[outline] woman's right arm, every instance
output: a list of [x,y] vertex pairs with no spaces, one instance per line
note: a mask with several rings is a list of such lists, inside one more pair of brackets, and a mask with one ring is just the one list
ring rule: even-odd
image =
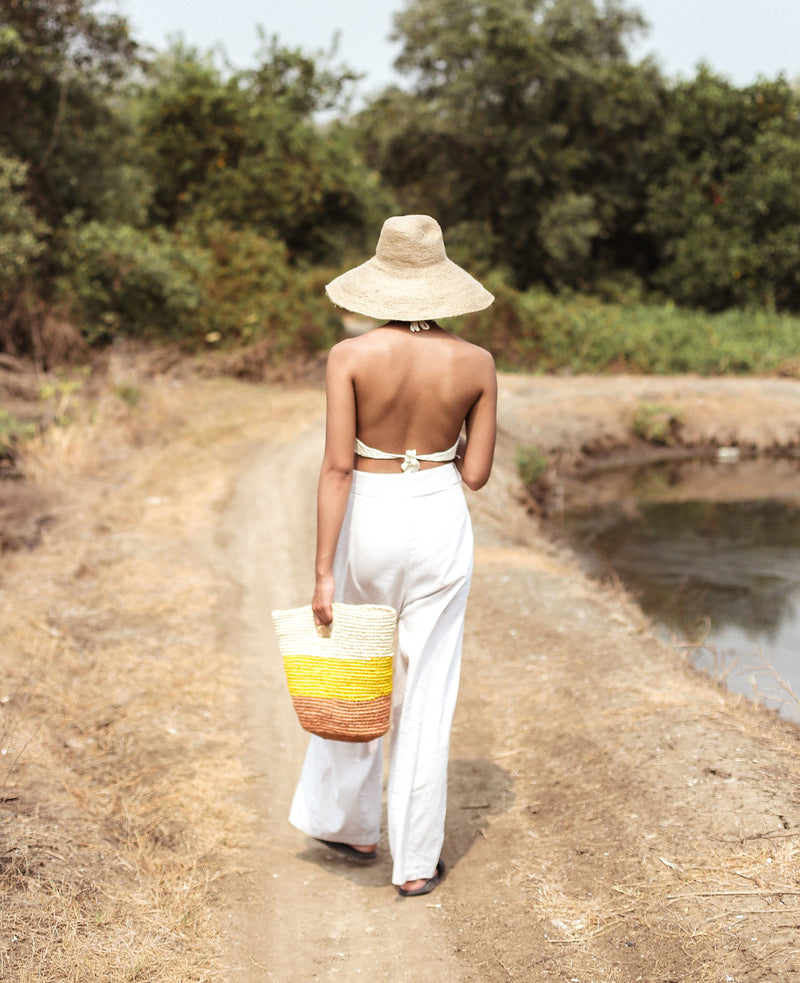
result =
[[333,562],[349,496],[354,465],[354,447],[356,428],[356,412],[351,360],[347,345],[341,343],[330,350],[326,372],[326,430],[324,455],[319,479],[317,499],[317,535],[315,565],[315,587],[312,603],[316,624],[327,624],[331,623],[334,588]]
[[472,406],[466,417],[466,438],[461,459],[456,462],[463,481],[471,490],[478,490],[486,484],[491,473],[494,455],[496,438],[497,382],[494,362],[490,353],[481,350],[476,368],[476,372],[481,388],[480,394]]

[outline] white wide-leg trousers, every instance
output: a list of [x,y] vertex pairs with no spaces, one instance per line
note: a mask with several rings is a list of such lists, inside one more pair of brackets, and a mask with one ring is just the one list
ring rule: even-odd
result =
[[[465,608],[471,580],[473,552],[472,529],[458,471],[450,464],[413,473],[377,474],[356,471],[335,560],[336,599],[348,603],[377,603],[394,605],[398,613],[398,648],[394,668],[387,799],[389,842],[393,860],[393,884],[433,876],[443,843],[446,806],[449,739],[459,680]],[[312,837],[354,844],[372,844],[379,839],[382,801],[383,739],[361,744],[331,741],[312,736],[289,816],[291,823]]]

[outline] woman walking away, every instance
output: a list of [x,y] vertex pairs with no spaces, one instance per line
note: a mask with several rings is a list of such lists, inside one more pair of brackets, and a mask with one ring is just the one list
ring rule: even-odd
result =
[[[362,336],[341,341],[329,353],[326,377],[326,440],[318,490],[316,581],[312,604],[317,624],[331,623],[333,601],[392,605],[398,612],[398,648],[395,665],[387,799],[389,843],[393,861],[392,880],[402,896],[427,895],[441,880],[450,731],[458,687],[465,610],[472,572],[472,531],[461,482],[476,491],[489,479],[495,447],[497,382],[492,355],[442,329],[435,321],[487,308],[495,299],[475,279],[447,258],[439,224],[427,215],[390,217],[383,225],[374,258],[336,278],[325,288],[334,305],[385,322]],[[380,831],[383,756],[381,739],[363,744],[331,741],[312,736],[290,813],[291,824],[354,860],[374,860]]]

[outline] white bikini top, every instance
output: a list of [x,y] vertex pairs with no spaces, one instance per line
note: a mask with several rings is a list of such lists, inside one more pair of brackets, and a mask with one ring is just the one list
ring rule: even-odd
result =
[[417,454],[415,449],[406,450],[404,454],[395,454],[374,449],[363,443],[360,439],[356,438],[355,445],[355,453],[362,457],[381,460],[402,459],[401,470],[405,472],[415,472],[420,470],[420,461],[433,462],[448,462],[455,460],[459,441],[457,440],[453,446],[447,450],[428,454]]

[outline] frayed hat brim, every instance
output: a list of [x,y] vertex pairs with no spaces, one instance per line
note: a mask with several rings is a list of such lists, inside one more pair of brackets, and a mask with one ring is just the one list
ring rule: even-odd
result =
[[387,220],[382,230],[375,256],[361,265],[342,274],[326,286],[326,293],[333,303],[350,312],[381,320],[430,320],[461,315],[485,309],[492,304],[494,297],[473,277],[446,256],[441,230],[437,222],[428,216],[397,216]]

